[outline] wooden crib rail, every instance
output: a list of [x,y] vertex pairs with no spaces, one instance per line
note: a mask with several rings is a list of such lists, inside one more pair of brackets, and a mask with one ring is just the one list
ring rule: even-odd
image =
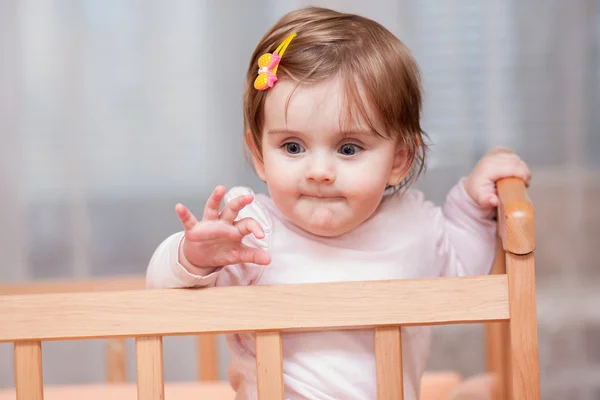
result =
[[[146,281],[144,276],[129,276],[125,275],[105,278],[81,279],[63,279],[36,281],[32,282],[0,284],[0,295],[59,293],[110,291],[146,290]],[[216,381],[218,377],[218,363],[216,335],[204,334],[197,337],[197,348],[198,354],[197,358],[198,370],[197,375],[199,381]],[[115,338],[106,343],[106,365],[107,383],[118,383],[127,382],[126,345],[124,338]]]
[[276,330],[285,331],[300,330],[343,329],[357,326],[368,327],[391,325],[420,325],[492,321],[508,319],[507,277],[503,275],[491,276],[382,281],[208,288],[200,290],[192,289],[160,289],[156,290],[0,296],[0,342],[10,342],[22,340],[70,340],[130,336],[163,335],[189,335],[203,332],[218,333]]
[[400,326],[497,321],[509,319],[508,283],[506,275],[493,276],[362,282],[218,288],[200,290],[184,289],[0,296],[0,342],[15,342],[17,393],[30,393],[17,398],[30,398],[31,390],[41,391],[41,341],[136,336],[139,396],[145,399],[160,399],[163,392],[162,357],[162,336],[192,334],[203,332],[220,333],[247,331],[257,332],[257,362],[261,399],[281,399],[280,392],[283,386],[281,364],[281,331],[365,328],[375,328],[380,398],[389,398],[388,393],[400,393],[401,367]]
[[12,295],[35,294],[86,292],[133,290],[144,290],[146,286],[145,278],[140,276],[120,276],[118,277],[86,279],[78,280],[64,279],[36,281],[23,283],[18,283],[0,284],[0,295]]

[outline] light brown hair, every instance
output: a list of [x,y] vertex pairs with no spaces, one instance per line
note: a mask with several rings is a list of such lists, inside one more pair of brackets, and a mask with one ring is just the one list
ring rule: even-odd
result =
[[[347,119],[352,119],[352,113],[357,112],[380,135],[394,139],[405,151],[409,170],[406,177],[396,188],[404,187],[424,170],[427,146],[424,140],[426,136],[420,125],[422,99],[419,69],[409,49],[389,31],[377,22],[357,15],[342,13],[320,7],[309,7],[287,13],[265,33],[253,53],[248,67],[243,98],[244,125],[247,145],[258,159],[262,159],[261,150],[265,99],[269,89],[261,92],[252,87],[258,71],[257,60],[262,54],[273,51],[289,34],[296,32],[297,36],[292,40],[280,62],[277,73],[278,80],[291,80],[302,86],[320,83],[337,76],[343,79],[348,106]],[[370,118],[370,113],[384,128],[385,132],[379,132]]]

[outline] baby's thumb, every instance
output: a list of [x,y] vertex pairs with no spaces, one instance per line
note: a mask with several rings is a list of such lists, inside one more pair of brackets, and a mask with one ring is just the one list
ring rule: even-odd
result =
[[265,266],[270,264],[271,260],[270,254],[263,250],[258,248],[254,248],[246,246],[240,251],[240,261],[246,263],[250,263],[260,265],[265,265]]

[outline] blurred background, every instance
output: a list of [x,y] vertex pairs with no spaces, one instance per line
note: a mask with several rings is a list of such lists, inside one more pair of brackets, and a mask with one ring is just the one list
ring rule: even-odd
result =
[[[153,250],[168,235],[180,229],[173,206],[180,201],[199,212],[214,185],[248,185],[259,191],[266,190],[243,157],[241,99],[242,80],[254,47],[266,29],[286,12],[304,5],[319,5],[362,14],[383,23],[412,49],[423,71],[425,94],[424,127],[434,143],[428,173],[416,184],[439,205],[450,187],[473,167],[479,157],[494,145],[509,146],[528,162],[534,174],[530,193],[535,205],[538,240],[536,256],[542,398],[547,399],[600,399],[600,257],[596,254],[600,237],[600,0],[488,0],[274,1],[186,1],[94,0],[66,1],[0,0],[0,283],[53,279],[143,274]],[[103,341],[44,343],[44,376],[46,383],[104,381]],[[455,368],[468,376],[484,370],[482,326],[436,327],[430,369]],[[165,379],[190,381],[196,377],[192,338],[165,338]],[[13,385],[12,347],[0,345],[0,388]],[[134,377],[133,350],[131,346],[131,373]]]

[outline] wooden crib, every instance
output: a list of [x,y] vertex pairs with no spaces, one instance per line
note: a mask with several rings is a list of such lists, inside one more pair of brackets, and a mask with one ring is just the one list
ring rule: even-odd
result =
[[[126,283],[119,289],[103,290],[95,284],[75,292],[64,290],[10,293],[5,290],[0,298],[0,342],[13,342],[15,354],[15,383],[17,399],[43,399],[41,342],[53,340],[73,340],[136,337],[137,395],[139,399],[163,399],[165,395],[162,358],[162,337],[169,335],[195,335],[251,331],[256,333],[258,387],[259,399],[283,399],[281,331],[368,328],[375,329],[378,399],[402,399],[401,326],[461,323],[487,323],[488,369],[498,377],[496,399],[539,399],[538,353],[534,263],[533,252],[535,245],[533,208],[522,181],[510,178],[497,183],[501,201],[499,209],[499,235],[502,247],[494,267],[494,274],[476,277],[269,286],[227,287],[204,289],[141,290],[126,285],[139,285],[140,281]],[[202,336],[205,344],[215,340],[209,336]]]

